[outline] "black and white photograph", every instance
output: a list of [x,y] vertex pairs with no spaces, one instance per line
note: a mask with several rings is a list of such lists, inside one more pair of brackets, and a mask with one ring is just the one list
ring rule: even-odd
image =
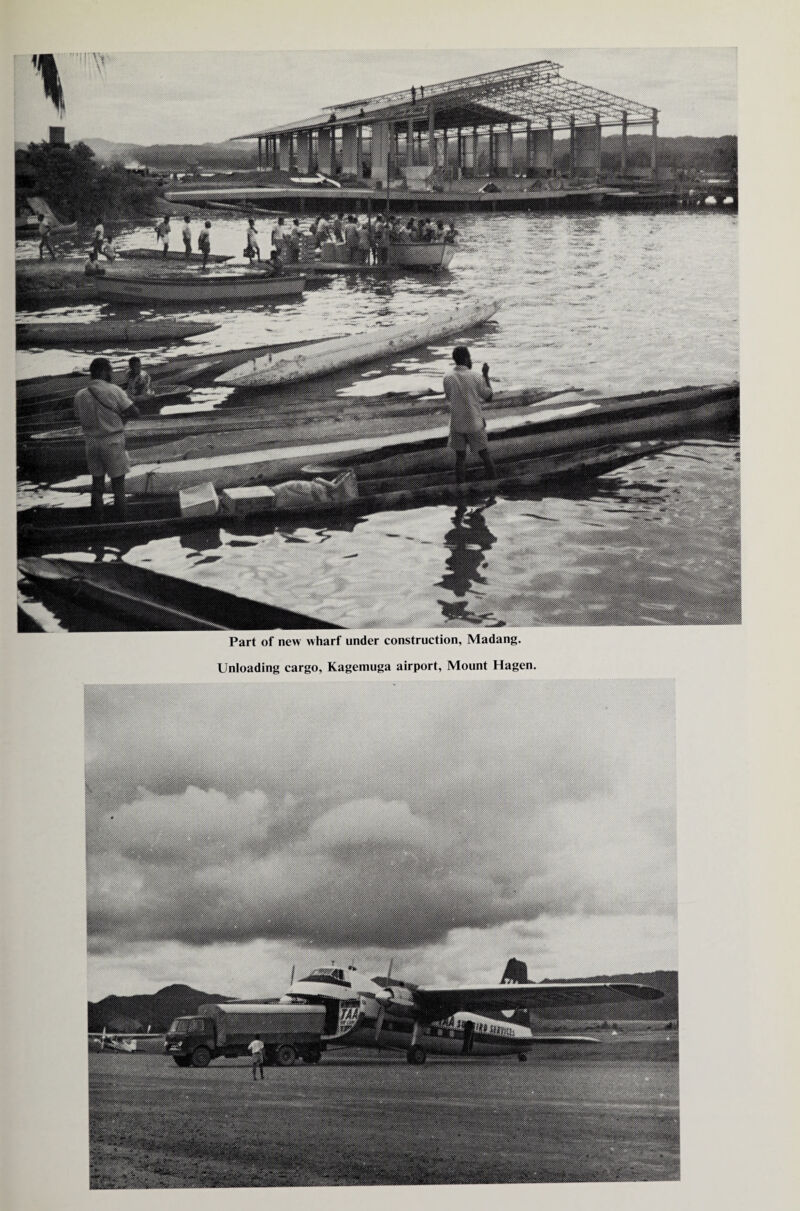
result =
[[123,51],[15,56],[16,353],[18,626],[33,631],[716,625],[740,622],[737,48],[733,46],[508,49]]
[[667,679],[314,686],[92,685],[85,692],[89,1168],[91,1189],[663,1182],[679,1180],[678,987],[674,684]]

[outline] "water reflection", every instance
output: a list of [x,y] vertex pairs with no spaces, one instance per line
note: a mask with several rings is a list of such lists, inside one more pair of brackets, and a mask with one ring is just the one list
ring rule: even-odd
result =
[[487,616],[470,610],[466,599],[473,584],[484,585],[488,582],[482,570],[489,566],[485,555],[498,541],[486,523],[485,510],[495,502],[491,499],[479,507],[457,506],[452,517],[452,527],[444,536],[444,543],[449,552],[445,565],[448,570],[439,582],[439,586],[451,592],[457,600],[450,602],[440,601],[443,616],[448,621],[484,622]]

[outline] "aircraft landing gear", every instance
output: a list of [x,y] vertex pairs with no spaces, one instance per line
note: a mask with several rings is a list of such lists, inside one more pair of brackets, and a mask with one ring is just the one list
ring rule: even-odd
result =
[[426,1059],[426,1054],[424,1048],[418,1045],[411,1045],[406,1052],[406,1058],[408,1063],[414,1065],[420,1065],[424,1063]]
[[528,1056],[526,1052],[518,1052],[518,1058],[519,1062],[523,1063],[528,1061]]

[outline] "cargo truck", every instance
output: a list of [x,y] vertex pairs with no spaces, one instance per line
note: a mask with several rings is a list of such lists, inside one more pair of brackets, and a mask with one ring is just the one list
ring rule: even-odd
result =
[[180,1066],[206,1067],[214,1058],[225,1057],[232,1058],[248,1055],[248,1046],[258,1036],[264,1044],[265,1063],[288,1067],[299,1058],[308,1063],[318,1063],[324,1047],[325,1008],[319,1005],[301,1005],[228,1003],[200,1005],[196,1013],[174,1019],[165,1037],[164,1050]]

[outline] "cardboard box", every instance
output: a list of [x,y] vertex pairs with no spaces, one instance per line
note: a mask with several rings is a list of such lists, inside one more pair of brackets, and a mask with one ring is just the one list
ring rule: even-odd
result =
[[180,513],[182,517],[213,516],[219,512],[219,499],[212,483],[206,483],[179,490]]
[[270,487],[263,485],[255,485],[248,487],[238,487],[227,488],[222,491],[220,499],[221,508],[224,513],[235,516],[246,516],[253,514],[269,512],[275,509],[275,493]]

